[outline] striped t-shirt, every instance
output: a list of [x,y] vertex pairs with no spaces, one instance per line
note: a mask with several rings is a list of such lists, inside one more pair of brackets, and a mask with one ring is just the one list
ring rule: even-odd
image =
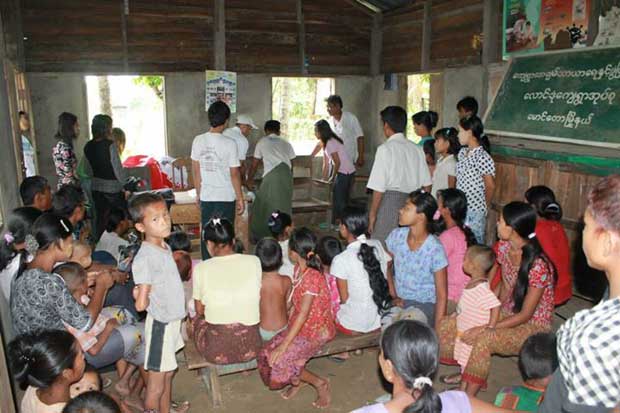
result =
[[500,301],[490,289],[488,282],[485,281],[470,289],[465,288],[457,306],[457,336],[454,349],[454,358],[464,370],[471,352],[472,346],[466,344],[460,340],[460,336],[466,331],[474,327],[487,325],[490,319],[490,310],[501,305]]

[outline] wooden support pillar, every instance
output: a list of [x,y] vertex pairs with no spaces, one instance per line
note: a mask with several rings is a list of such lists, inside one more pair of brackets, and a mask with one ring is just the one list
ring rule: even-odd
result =
[[302,0],[297,0],[296,3],[297,10],[298,36],[298,42],[300,65],[300,73],[305,75],[308,74],[308,68],[306,64],[306,55],[305,32],[305,28],[303,10],[303,5]]
[[431,21],[431,12],[432,0],[426,0],[424,4],[424,14],[422,39],[421,56],[421,71],[427,71],[430,69],[431,51],[431,38],[432,34]]
[[226,70],[226,48],[225,25],[225,0],[215,0],[214,3],[214,66],[215,70]]
[[373,24],[371,34],[370,57],[370,72],[372,76],[376,76],[381,73],[382,51],[382,13],[377,13],[373,15]]
[[129,69],[128,64],[128,50],[127,27],[127,17],[129,13],[129,0],[122,0],[121,5],[121,18],[122,38],[123,60],[123,65],[124,73],[128,73]]
[[498,25],[500,9],[500,2],[497,0],[484,0],[483,7],[483,38],[482,63],[485,68],[488,64],[499,61],[500,28]]

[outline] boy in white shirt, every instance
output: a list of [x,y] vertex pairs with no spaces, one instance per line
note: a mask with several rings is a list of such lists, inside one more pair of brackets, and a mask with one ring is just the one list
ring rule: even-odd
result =
[[[228,123],[230,116],[230,110],[224,102],[216,101],[208,108],[208,116],[211,127],[207,133],[196,136],[193,142],[191,153],[193,177],[201,210],[201,220],[203,228],[213,215],[228,219],[232,224],[235,220],[235,212],[240,215],[244,212],[245,206],[241,188],[242,182],[240,167],[240,159],[236,142],[222,134]],[[202,259],[210,258],[204,243],[201,244]]]
[[107,252],[113,256],[118,264],[120,256],[119,248],[129,245],[128,241],[122,238],[122,235],[127,232],[130,226],[130,222],[127,218],[127,214],[123,209],[115,208],[109,212],[107,221],[105,225],[105,230],[102,235],[95,248],[95,251],[103,251]]

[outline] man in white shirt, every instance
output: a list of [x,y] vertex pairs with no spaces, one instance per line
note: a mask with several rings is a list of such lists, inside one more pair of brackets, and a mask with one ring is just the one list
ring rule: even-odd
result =
[[431,177],[422,148],[409,140],[404,136],[407,120],[407,113],[402,107],[394,106],[388,106],[381,113],[381,118],[383,122],[383,131],[387,141],[378,147],[367,186],[373,193],[369,216],[369,230],[374,238],[384,242],[391,231],[398,226],[398,216],[399,210],[404,204],[409,193],[421,188],[430,192],[432,183]]
[[[194,138],[191,151],[193,177],[201,210],[201,220],[203,228],[213,216],[215,216],[228,219],[234,226],[235,216],[235,210],[240,215],[244,212],[245,206],[241,186],[240,160],[236,142],[222,134],[228,123],[230,116],[230,110],[224,102],[219,101],[212,104],[208,110],[208,116],[211,127],[209,131]],[[204,243],[201,243],[202,259],[210,258]]]
[[277,210],[292,215],[293,180],[291,160],[296,156],[292,145],[280,136],[280,122],[271,119],[265,123],[264,131],[267,136],[260,139],[255,148],[254,159],[248,173],[248,187],[252,189],[254,174],[262,160],[263,166],[263,174],[261,184],[252,208],[251,233],[254,239],[258,239],[271,235],[267,223],[270,214]]
[[254,123],[250,116],[239,114],[237,118],[236,126],[224,130],[223,135],[234,140],[237,145],[238,152],[240,163],[240,171],[242,179],[243,183],[246,178],[245,174],[247,166],[245,163],[249,146],[248,139],[253,129],[257,131],[258,127]]

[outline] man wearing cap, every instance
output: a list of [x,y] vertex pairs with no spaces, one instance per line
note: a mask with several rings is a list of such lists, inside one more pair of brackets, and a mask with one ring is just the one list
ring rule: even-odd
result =
[[223,135],[234,140],[237,146],[240,164],[240,170],[242,179],[245,184],[246,177],[245,173],[246,171],[246,167],[245,162],[249,146],[248,137],[250,136],[252,129],[257,130],[258,128],[254,123],[250,116],[243,114],[239,114],[237,117],[236,126],[224,130]]

